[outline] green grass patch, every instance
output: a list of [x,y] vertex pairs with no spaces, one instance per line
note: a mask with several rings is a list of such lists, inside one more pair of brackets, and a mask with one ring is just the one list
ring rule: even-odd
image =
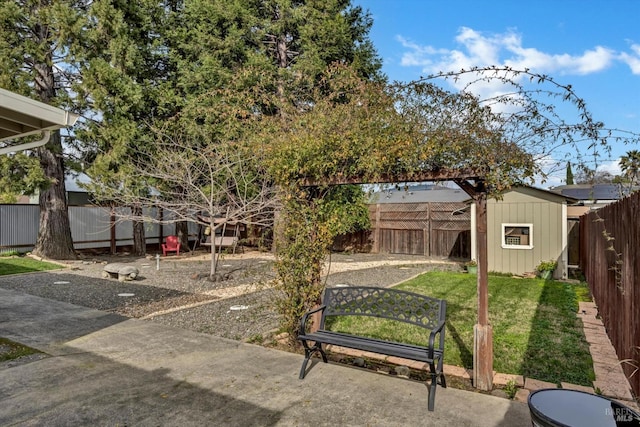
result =
[[[537,279],[522,279],[490,275],[489,280],[489,319],[493,327],[494,353],[494,370],[502,373],[519,374],[540,380],[558,383],[562,381],[589,386],[594,378],[591,358],[580,320],[576,316],[579,300],[588,300],[589,293],[585,284],[575,284]],[[430,272],[406,282],[396,288],[447,300],[447,321],[445,339],[445,363],[469,368],[473,367],[473,330],[477,317],[477,301],[476,276],[472,275],[446,272]],[[332,329],[372,337],[416,344],[426,344],[428,337],[424,329],[412,325],[380,319],[344,316],[328,323]]]
[[18,343],[12,341],[8,339],[0,337],[0,362],[12,360],[25,356],[33,354],[40,353],[40,352],[36,350]]
[[46,271],[65,268],[59,265],[36,260],[26,257],[17,257],[0,257],[0,275],[18,274],[25,273]]

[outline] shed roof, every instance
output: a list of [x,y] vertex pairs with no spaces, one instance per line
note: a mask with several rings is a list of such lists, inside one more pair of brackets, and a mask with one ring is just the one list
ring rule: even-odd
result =
[[[539,198],[561,202],[565,201],[570,204],[577,203],[579,200],[570,196],[547,190],[531,186],[525,185],[521,185],[519,186],[515,186],[504,192],[504,193],[513,192],[511,191],[525,192]],[[468,195],[465,200],[470,202],[472,200]]]
[[560,201],[565,201],[568,203],[577,203],[579,200],[569,195],[565,194],[560,194],[549,190],[541,189],[536,187],[525,185],[520,186],[512,187],[512,189],[506,191],[514,191],[527,192],[538,197]]

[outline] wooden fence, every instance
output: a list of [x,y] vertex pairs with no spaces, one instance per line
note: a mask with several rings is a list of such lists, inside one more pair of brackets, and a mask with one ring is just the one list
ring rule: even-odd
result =
[[626,361],[621,364],[636,396],[640,395],[640,371],[635,372],[640,365],[640,227],[637,217],[640,212],[640,191],[617,202],[582,216],[580,220],[580,264],[591,290],[607,332],[620,360]]
[[467,205],[463,203],[429,202],[428,203],[378,204],[369,206],[372,230],[338,238],[334,245],[334,249],[343,249],[348,248],[367,252],[382,253],[424,255],[428,257],[469,259],[471,252],[470,213]]

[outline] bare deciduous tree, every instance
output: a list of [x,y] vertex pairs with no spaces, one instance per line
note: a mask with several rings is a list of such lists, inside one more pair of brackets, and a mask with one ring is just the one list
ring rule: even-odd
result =
[[[101,195],[121,205],[135,205],[146,209],[137,210],[138,214],[123,214],[120,219],[143,221],[149,223],[176,224],[187,221],[211,228],[211,235],[215,236],[217,229],[238,222],[248,225],[268,227],[272,225],[275,209],[279,206],[274,187],[267,174],[261,170],[258,154],[236,142],[201,144],[183,135],[159,134],[159,142],[149,151],[136,153],[137,177],[154,189],[142,197],[139,192],[130,192],[125,188],[112,189],[101,187],[99,180],[92,184]],[[215,245],[212,238],[210,276],[215,279],[221,247]],[[162,219],[152,215],[153,208],[163,209]]]

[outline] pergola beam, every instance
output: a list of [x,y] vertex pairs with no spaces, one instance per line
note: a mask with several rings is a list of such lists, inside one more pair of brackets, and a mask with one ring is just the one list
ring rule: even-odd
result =
[[340,185],[374,184],[412,182],[443,181],[467,181],[471,180],[476,181],[481,180],[481,176],[477,172],[469,170],[449,170],[441,169],[433,171],[421,171],[409,173],[390,173],[382,174],[369,178],[362,176],[345,176],[338,174],[334,176],[324,178],[320,181],[316,179],[302,178],[299,184],[304,187]]

